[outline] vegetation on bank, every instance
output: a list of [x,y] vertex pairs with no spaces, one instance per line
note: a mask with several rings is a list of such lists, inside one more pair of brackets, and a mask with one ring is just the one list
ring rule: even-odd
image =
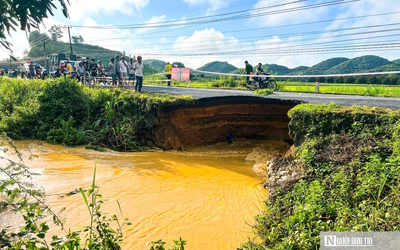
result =
[[62,78],[43,81],[39,80],[28,80],[0,78],[0,90],[2,94],[0,98],[0,132],[4,132],[13,139],[36,139],[43,140],[53,143],[58,143],[70,146],[85,144],[94,147],[105,147],[123,151],[130,151],[139,150],[145,146],[151,146],[144,135],[157,125],[157,118],[162,109],[178,105],[190,105],[195,101],[189,96],[174,96],[166,94],[148,93],[138,94],[131,90],[116,88],[110,88],[90,87],[81,85],[77,81],[62,77]]
[[256,217],[254,228],[257,238],[243,244],[240,249],[254,250],[269,249],[319,249],[321,231],[399,231],[400,224],[400,111],[378,108],[356,107],[344,107],[333,105],[317,105],[301,104],[289,111],[291,121],[289,126],[296,148],[292,157],[280,160],[281,164],[292,164],[305,171],[299,180],[277,190],[276,194],[269,200],[265,202],[265,211]]

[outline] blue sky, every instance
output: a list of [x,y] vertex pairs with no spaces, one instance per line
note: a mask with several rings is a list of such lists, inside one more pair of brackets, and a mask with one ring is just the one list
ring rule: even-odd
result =
[[[40,32],[44,32],[55,24],[72,26],[71,35],[82,35],[86,43],[126,52],[127,55],[140,55],[145,59],[158,59],[172,62],[177,60],[194,69],[214,60],[226,61],[238,67],[243,67],[245,59],[255,66],[258,62],[279,64],[292,68],[302,65],[310,66],[332,57],[343,57],[352,58],[364,55],[377,55],[391,60],[400,59],[400,22],[398,17],[400,13],[400,1],[396,0],[261,0],[254,1],[220,0],[70,0],[70,19],[66,19],[60,11],[56,11],[54,16],[45,20],[46,28],[42,27]],[[14,45],[15,56],[20,56],[28,46],[25,32],[12,33],[10,40]],[[0,50],[0,58],[7,58],[6,52]],[[62,40],[67,41],[67,31]]]

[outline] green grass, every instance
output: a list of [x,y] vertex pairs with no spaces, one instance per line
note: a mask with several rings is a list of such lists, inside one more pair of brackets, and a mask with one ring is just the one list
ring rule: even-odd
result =
[[[382,85],[360,84],[339,84],[319,83],[319,93],[340,94],[360,95],[371,96],[397,97],[400,97],[400,86],[392,85]],[[279,91],[294,92],[315,92],[315,83],[289,82],[278,82]]]

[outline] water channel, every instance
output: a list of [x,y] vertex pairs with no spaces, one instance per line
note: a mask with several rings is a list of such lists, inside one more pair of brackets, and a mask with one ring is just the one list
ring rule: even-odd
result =
[[[263,175],[258,173],[263,165],[256,162],[264,162],[275,155],[284,154],[290,145],[282,141],[259,141],[242,139],[231,144],[219,143],[215,145],[191,148],[186,151],[162,151],[125,153],[112,151],[100,152],[86,149],[82,147],[72,148],[35,141],[17,141],[16,144],[26,157],[30,154],[39,155],[32,161],[28,160],[24,161],[33,171],[41,174],[33,179],[46,190],[48,204],[57,212],[64,206],[68,208],[61,215],[66,218],[67,227],[76,230],[79,226],[88,224],[88,213],[80,194],[68,195],[66,194],[80,187],[87,189],[92,180],[94,166],[97,165],[97,185],[101,187],[104,203],[101,211],[119,215],[118,200],[123,212],[123,217],[128,217],[134,225],[124,227],[125,240],[122,249],[149,249],[145,242],[162,239],[168,243],[180,237],[187,241],[187,249],[196,250],[213,249],[226,250],[235,249],[252,236],[249,224],[253,223],[253,217],[262,210],[266,192],[262,187]],[[0,225],[10,224],[15,227],[18,221],[12,213],[0,217]]]

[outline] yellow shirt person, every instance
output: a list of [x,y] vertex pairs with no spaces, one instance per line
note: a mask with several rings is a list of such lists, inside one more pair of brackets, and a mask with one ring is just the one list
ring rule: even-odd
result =
[[168,61],[165,67],[165,73],[167,77],[168,81],[168,86],[171,86],[171,80],[172,70],[172,66]]
[[72,68],[71,62],[70,64],[68,60],[67,62],[67,66],[66,64],[67,68],[67,70],[70,74],[73,70],[73,66]]

